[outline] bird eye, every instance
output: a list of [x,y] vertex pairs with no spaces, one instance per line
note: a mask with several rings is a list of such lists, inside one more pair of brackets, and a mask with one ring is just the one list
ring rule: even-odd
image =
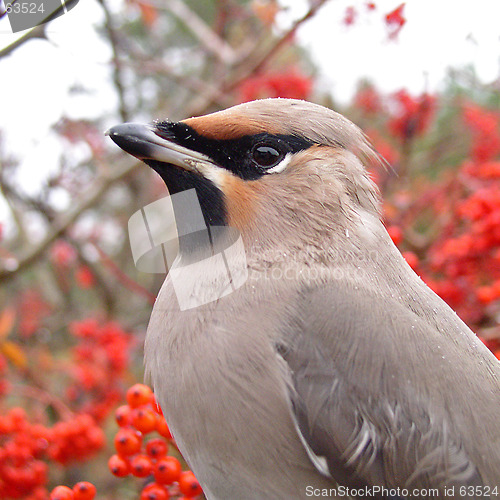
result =
[[252,158],[255,163],[260,166],[265,168],[269,168],[274,166],[280,162],[285,155],[274,147],[269,145],[261,144],[255,146],[252,151]]

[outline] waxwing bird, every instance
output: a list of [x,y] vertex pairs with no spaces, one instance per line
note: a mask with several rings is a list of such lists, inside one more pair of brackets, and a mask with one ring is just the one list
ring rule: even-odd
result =
[[[403,259],[380,220],[378,193],[365,168],[366,159],[376,156],[358,128],[342,116],[317,104],[287,99],[265,99],[244,104],[219,112],[178,122],[163,121],[148,125],[126,124],[111,128],[107,133],[115,143],[153,168],[164,180],[171,195],[194,188],[207,226],[236,228],[243,241],[248,276],[244,284],[221,298],[182,310],[177,300],[171,277],[167,276],[153,309],[145,346],[145,363],[156,394],[175,439],[210,500],[331,498],[338,496],[393,498],[496,498],[500,492],[500,363],[446,304],[424,284]],[[191,292],[194,298],[201,297],[207,287],[216,286],[215,268],[206,266],[209,279]]]

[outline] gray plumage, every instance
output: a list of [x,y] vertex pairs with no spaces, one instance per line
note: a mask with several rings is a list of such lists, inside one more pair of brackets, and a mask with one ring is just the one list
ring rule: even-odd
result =
[[[191,148],[198,150],[191,175],[207,177],[221,194],[228,224],[242,233],[249,273],[247,282],[228,296],[193,309],[180,312],[170,277],[165,280],[152,313],[145,346],[146,367],[165,415],[180,448],[210,499],[307,499],[307,487],[329,489],[337,484],[353,488],[438,488],[440,498],[464,498],[459,487],[479,487],[469,498],[499,497],[500,480],[500,369],[498,361],[447,305],[424,284],[403,259],[380,221],[378,194],[363,165],[362,158],[375,156],[358,128],[342,116],[320,106],[295,100],[271,99],[244,104],[219,113],[182,121],[202,139],[209,138],[201,152],[194,137]],[[221,158],[206,145],[224,150],[226,142],[266,133],[281,137],[296,136],[306,139],[310,145],[287,155],[275,171],[250,179],[220,166]],[[157,125],[153,130],[162,140],[149,138],[144,142],[178,150],[189,143]],[[119,126],[109,134],[120,146],[146,161],[159,159],[156,148],[139,154],[118,140],[124,135]],[[192,169],[176,159],[169,169]],[[170,183],[157,164],[152,165]],[[207,266],[207,275],[218,272]],[[192,290],[202,298],[204,290]]]

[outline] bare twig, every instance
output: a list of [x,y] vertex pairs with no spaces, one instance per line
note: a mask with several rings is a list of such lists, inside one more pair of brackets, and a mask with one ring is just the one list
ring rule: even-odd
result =
[[68,241],[75,247],[78,257],[83,264],[89,268],[97,284],[97,290],[99,290],[103,300],[106,312],[109,314],[114,312],[116,304],[115,294],[109,285],[98,266],[93,262],[86,258],[79,242],[72,238],[68,238]]
[[105,27],[111,46],[112,52],[113,74],[113,82],[118,94],[119,104],[119,111],[121,119],[125,122],[129,120],[129,112],[125,97],[125,86],[123,82],[123,70],[119,55],[119,42],[117,33],[114,28],[111,15],[105,0],[98,0],[98,2],[102,7],[105,17]]
[[100,257],[103,262],[115,276],[120,283],[130,290],[139,294],[143,296],[152,304],[155,302],[156,296],[150,292],[145,288],[125,274],[107,254],[94,242],[93,245],[99,253]]
[[[90,269],[97,283],[97,289],[102,297],[105,308],[109,312],[113,312],[115,308],[115,296],[104,276],[100,268],[93,262],[86,257],[82,249],[81,242],[69,236],[66,231],[62,236],[75,248],[79,259],[82,263]],[[0,177],[0,188],[4,193],[8,202],[13,198],[23,204],[24,207],[34,209],[50,224],[52,224],[56,215],[55,211],[43,201],[22,195]],[[147,299],[150,300],[150,295],[147,295]],[[142,289],[140,293],[144,294]]]
[[6,204],[10,211],[17,230],[18,237],[18,241],[23,243],[28,240],[27,235],[26,229],[24,223],[21,211],[19,211],[16,205],[15,200],[17,193],[4,181],[4,177],[2,174],[1,165],[0,167],[0,193],[3,194]]
[[130,62],[135,68],[135,69],[143,74],[151,74],[158,75],[163,74],[178,84],[189,89],[198,95],[201,95],[215,103],[224,107],[230,105],[227,94],[225,94],[218,88],[210,84],[199,79],[177,73],[177,72],[163,62],[158,60],[145,60],[142,54],[132,58]]
[[226,65],[232,65],[236,59],[236,54],[232,47],[221,38],[193,11],[185,3],[178,0],[169,0],[165,3],[153,2],[150,0],[146,2],[158,8],[166,8],[184,24],[199,41],[202,48],[208,50]]
[[47,391],[39,387],[33,385],[13,384],[12,388],[14,393],[21,396],[39,401],[48,406],[52,406],[64,420],[71,420],[74,416],[74,412],[59,398]]
[[[309,10],[301,17],[295,21],[289,29],[284,33],[269,47],[262,51],[260,47],[260,43],[256,42],[254,48],[250,53],[247,58],[243,60],[230,79],[223,83],[218,91],[223,95],[233,90],[250,76],[262,70],[276,55],[295,35],[298,29],[307,21],[316,15],[317,13],[329,0],[318,0],[311,3]],[[196,115],[200,115],[206,113],[212,105],[217,104],[217,101],[214,96],[209,94],[198,99],[189,107],[189,114]]]

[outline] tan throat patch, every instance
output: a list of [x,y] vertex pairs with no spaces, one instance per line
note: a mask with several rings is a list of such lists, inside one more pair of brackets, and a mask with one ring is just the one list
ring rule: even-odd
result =
[[256,181],[246,181],[229,173],[224,177],[221,187],[225,197],[228,220],[228,225],[237,229],[242,233],[248,231],[249,227],[255,219],[255,211],[257,207],[259,192]]

